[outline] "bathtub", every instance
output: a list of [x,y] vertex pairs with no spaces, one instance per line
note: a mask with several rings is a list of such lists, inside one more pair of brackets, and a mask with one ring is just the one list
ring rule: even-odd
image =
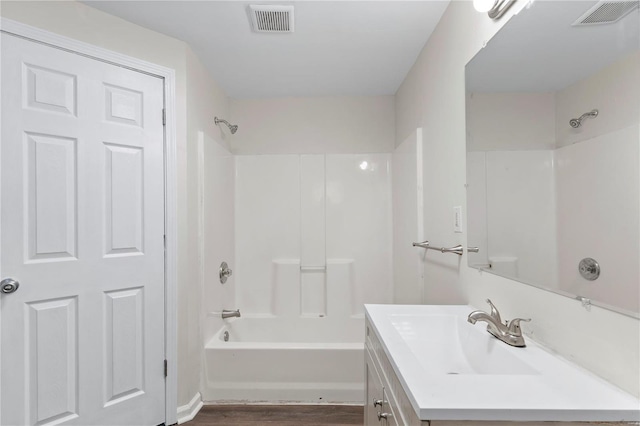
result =
[[[347,403],[362,404],[364,395],[364,318],[350,318],[339,322],[326,318],[283,318],[279,317],[247,318],[243,317],[225,321],[224,325],[205,346],[205,382],[203,388],[203,401],[216,403],[233,402],[326,403]],[[229,341],[224,340],[225,331],[229,333]]]

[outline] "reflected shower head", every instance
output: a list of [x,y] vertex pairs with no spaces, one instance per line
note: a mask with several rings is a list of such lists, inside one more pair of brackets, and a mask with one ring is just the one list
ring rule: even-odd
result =
[[233,125],[231,124],[227,121],[223,119],[220,119],[216,117],[214,117],[214,122],[216,125],[220,123],[226,124],[232,134],[234,134],[236,133],[238,129],[238,125]]
[[581,126],[581,121],[577,119],[574,118],[570,120],[569,123],[572,128],[577,128]]
[[595,109],[591,111],[584,114],[578,118],[576,118],[570,119],[569,123],[572,128],[578,128],[581,126],[582,122],[584,119],[589,117],[594,118],[598,116],[598,111],[599,110]]

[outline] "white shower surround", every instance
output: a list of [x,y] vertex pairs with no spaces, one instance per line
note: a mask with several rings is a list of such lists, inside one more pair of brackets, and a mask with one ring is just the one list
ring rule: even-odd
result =
[[[354,315],[363,315],[363,303],[390,303],[392,295],[391,250],[391,191],[389,154],[342,154],[338,155],[272,155],[236,157],[235,229],[236,251],[236,307],[247,313],[283,316],[329,316],[345,318]],[[333,285],[339,279],[341,285]]]

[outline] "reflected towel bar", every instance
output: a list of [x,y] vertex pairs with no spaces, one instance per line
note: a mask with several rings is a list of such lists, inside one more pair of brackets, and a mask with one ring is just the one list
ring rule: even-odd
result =
[[[463,253],[463,246],[459,245],[452,247],[448,248],[440,247],[431,247],[429,241],[424,241],[420,243],[415,243],[411,244],[415,247],[423,248],[429,250],[434,250],[439,251],[443,253],[454,253],[461,256]],[[466,251],[475,253],[479,252],[479,247],[469,247]]]
[[300,269],[300,271],[305,272],[325,272],[326,270],[326,266],[302,266],[301,264]]

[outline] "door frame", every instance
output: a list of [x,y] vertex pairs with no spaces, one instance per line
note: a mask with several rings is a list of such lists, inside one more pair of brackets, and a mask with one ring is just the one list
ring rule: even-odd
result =
[[0,18],[0,31],[9,34],[96,60],[164,79],[164,106],[166,117],[166,123],[164,129],[164,161],[165,249],[165,334],[164,338],[165,356],[167,363],[167,375],[165,381],[165,425],[177,424],[177,152],[175,82],[175,70],[73,39],[5,18]]

